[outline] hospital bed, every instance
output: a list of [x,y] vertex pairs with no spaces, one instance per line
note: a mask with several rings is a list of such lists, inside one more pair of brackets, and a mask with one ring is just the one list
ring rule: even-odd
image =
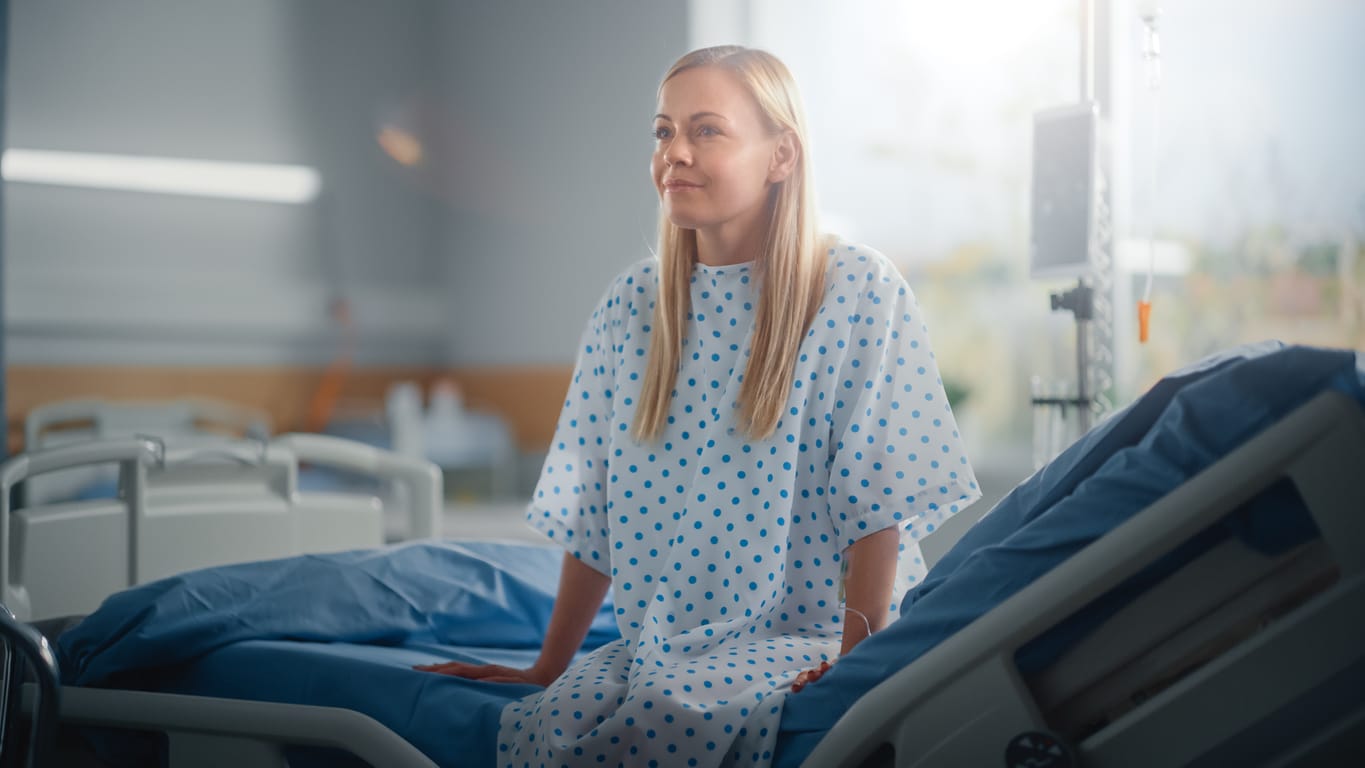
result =
[[[385,541],[385,502],[372,495],[299,491],[300,465],[328,467],[373,478],[402,489],[402,503],[413,538],[439,536],[442,499],[442,477],[434,465],[342,439],[310,434],[289,434],[266,440],[237,440],[199,435],[175,438],[129,437],[67,443],[14,457],[0,471],[0,592],[6,605],[23,621],[91,613],[108,594],[194,568],[302,554],[381,546]],[[11,510],[11,488],[51,472],[117,466],[117,493],[111,498],[35,503]]]
[[[1254,765],[1323,765],[1360,752],[1365,738],[1365,415],[1342,394],[1320,396],[1048,573],[856,701],[806,761],[813,766],[1045,765],[1050,766]],[[1291,478],[1322,535],[1281,555],[1267,558],[1232,538],[1210,549],[1133,601],[1043,669],[1022,675],[1016,657],[1022,649],[1150,564],[1285,477]]]
[[[778,750],[778,765],[1036,765],[1319,764],[1365,743],[1365,575],[1365,419],[1359,399],[1329,390],[1296,407],[1110,528],[1071,554],[1065,541],[1045,544],[1064,553],[1027,584],[897,668],[880,667],[879,657],[897,645],[912,645],[933,628],[913,621],[972,567],[969,536],[932,570],[923,590],[945,569],[936,591],[908,601],[902,619],[866,641],[789,703],[782,722],[807,743]],[[392,635],[379,647],[300,642],[287,636],[229,643],[184,666],[180,657],[164,660],[176,668],[159,692],[68,685],[60,690],[60,711],[64,725],[165,732],[172,765],[293,765],[288,745],[320,745],[344,750],[375,766],[467,764],[472,752],[440,751],[458,730],[443,722],[434,737],[403,722],[431,708],[468,721],[467,709],[492,708],[535,689],[421,677],[407,669],[433,650],[429,644],[409,651]],[[249,677],[254,664],[274,655],[288,659],[271,676],[295,667],[299,678],[339,677],[376,666],[392,689],[361,679],[364,691],[320,696],[324,704],[243,701],[227,677]],[[1262,522],[1247,516],[1248,502],[1283,499],[1287,481],[1309,531],[1285,551],[1267,554],[1230,535],[1190,554],[1188,544],[1229,521],[1254,528]],[[69,680],[95,683],[108,677],[88,667],[84,649],[73,645],[73,659],[83,670],[67,670]],[[499,663],[530,663],[536,648],[523,637],[519,647],[500,651]],[[461,686],[482,699],[420,698],[426,690]],[[232,698],[182,694],[214,678]],[[513,570],[536,558],[515,551],[500,555]],[[539,612],[548,615],[554,584],[542,584]],[[1021,537],[1048,520],[1044,514],[1019,527]],[[814,724],[797,722],[801,707],[818,712]],[[178,637],[166,636],[152,655],[178,646]],[[118,650],[150,637],[139,627]],[[460,639],[478,638],[477,627],[460,626]],[[509,602],[520,610],[530,601],[519,591]],[[1147,575],[1143,590],[1120,595]],[[982,523],[1004,515],[1001,504]],[[488,624],[515,625],[502,615]]]
[[[270,416],[264,411],[213,398],[189,397],[167,400],[106,400],[98,398],[81,398],[50,402],[31,409],[24,419],[24,449],[29,452],[95,440],[133,437],[139,434],[154,435],[183,447],[199,442],[209,442],[226,437],[266,440],[271,434]],[[29,505],[110,494],[117,481],[117,474],[111,465],[85,465],[45,474],[20,484],[20,497]]]

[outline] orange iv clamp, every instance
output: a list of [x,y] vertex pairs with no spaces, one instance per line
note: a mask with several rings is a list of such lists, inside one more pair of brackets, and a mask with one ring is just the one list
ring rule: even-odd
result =
[[1139,339],[1140,343],[1147,343],[1149,336],[1149,332],[1151,309],[1151,301],[1139,300],[1137,306],[1138,311]]

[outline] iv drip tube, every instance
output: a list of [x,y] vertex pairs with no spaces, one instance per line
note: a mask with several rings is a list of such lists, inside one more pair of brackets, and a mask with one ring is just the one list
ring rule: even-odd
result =
[[1157,19],[1161,10],[1153,3],[1141,3],[1141,19],[1145,28],[1143,55],[1146,70],[1148,91],[1151,95],[1150,114],[1150,144],[1147,206],[1148,212],[1146,224],[1148,267],[1142,298],[1138,303],[1139,343],[1147,343],[1149,336],[1151,298],[1155,268],[1155,215],[1158,180],[1157,151],[1159,147],[1159,96],[1161,77],[1160,42],[1157,27]]

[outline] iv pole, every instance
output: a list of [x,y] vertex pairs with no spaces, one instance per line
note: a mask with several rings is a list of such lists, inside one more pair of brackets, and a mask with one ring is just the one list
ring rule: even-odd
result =
[[[1069,309],[1075,315],[1077,367],[1077,391],[1075,399],[1081,435],[1089,431],[1091,418],[1091,398],[1088,392],[1089,351],[1088,323],[1094,319],[1094,299],[1093,290],[1081,276],[1075,289],[1062,294],[1051,294],[1050,299],[1052,310]],[[1080,0],[1079,29],[1081,39],[1079,85],[1081,102],[1094,101],[1095,37],[1095,15],[1094,0]]]
[[1075,314],[1077,373],[1077,391],[1075,397],[1034,397],[1030,400],[1034,407],[1060,407],[1064,413],[1069,406],[1077,409],[1081,435],[1091,428],[1093,398],[1088,388],[1089,351],[1089,324],[1094,318],[1094,289],[1081,277],[1076,287],[1063,293],[1054,293],[1050,295],[1052,311],[1069,310]]
[[[0,180],[0,415],[4,415],[5,438],[0,444],[0,460],[8,456],[8,418],[4,347],[4,310],[3,306],[4,266],[3,241],[4,241],[3,202],[4,183]],[[0,0],[0,155],[6,145],[4,133],[7,93],[9,53],[8,49],[10,12],[8,0]]]
[[[1069,310],[1075,317],[1077,386],[1074,397],[1031,397],[1033,408],[1060,408],[1064,418],[1068,408],[1076,407],[1081,435],[1092,427],[1096,406],[1103,408],[1104,375],[1098,370],[1093,382],[1091,372],[1096,364],[1109,364],[1103,353],[1112,340],[1104,337],[1108,324],[1098,332],[1101,338],[1093,338],[1092,326],[1097,320],[1097,288],[1104,303],[1103,318],[1111,318],[1111,300],[1107,298],[1109,261],[1106,257],[1109,217],[1102,150],[1103,143],[1097,135],[1093,217],[1090,242],[1091,274],[1080,276],[1075,287],[1068,291],[1050,294],[1051,310]],[[1095,103],[1101,118],[1109,112],[1109,65],[1112,48],[1108,26],[1112,16],[1113,0],[1079,0],[1079,27],[1080,45],[1078,89],[1081,103]],[[1092,341],[1100,346],[1100,360],[1092,359]]]

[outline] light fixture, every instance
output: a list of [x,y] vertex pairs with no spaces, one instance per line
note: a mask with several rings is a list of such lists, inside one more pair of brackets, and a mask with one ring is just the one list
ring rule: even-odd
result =
[[6,149],[0,164],[0,173],[5,181],[92,188],[298,204],[306,203],[316,198],[321,186],[320,175],[315,169],[303,166],[210,161],[172,158],[21,149]]
[[379,130],[376,136],[377,141],[384,152],[401,165],[409,167],[414,167],[420,163],[424,154],[422,143],[411,132],[392,126],[385,126]]

